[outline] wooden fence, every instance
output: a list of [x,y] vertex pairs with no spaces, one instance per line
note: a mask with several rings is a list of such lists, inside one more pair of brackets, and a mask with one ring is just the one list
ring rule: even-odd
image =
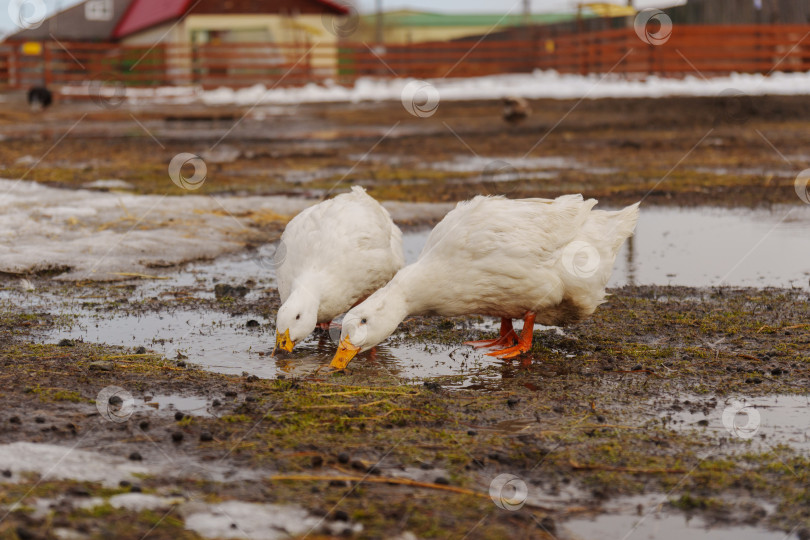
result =
[[360,77],[413,77],[417,78],[464,77],[542,70],[555,70],[561,73],[606,73],[675,76],[690,74],[708,76],[732,73],[769,73],[773,71],[810,71],[810,25],[736,25],[732,26],[676,26],[668,40],[660,45],[650,45],[637,36],[633,28],[553,35],[537,27],[522,40],[455,41],[381,47],[366,44],[342,43],[337,45],[273,44],[269,43],[192,46],[161,44],[150,47],[107,44],[45,42],[41,44],[0,43],[0,89],[22,89],[37,85],[84,88],[94,84],[140,87],[195,85],[211,88],[222,86],[243,87],[255,84],[293,86],[332,80],[340,84],[351,84]]

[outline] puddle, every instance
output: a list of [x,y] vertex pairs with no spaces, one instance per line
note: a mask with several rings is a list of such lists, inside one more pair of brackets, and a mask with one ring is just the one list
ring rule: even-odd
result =
[[[251,316],[234,317],[220,312],[206,311],[176,310],[166,313],[119,316],[105,319],[89,313],[80,314],[77,323],[68,328],[57,329],[46,336],[46,341],[51,343],[66,339],[126,346],[144,346],[169,358],[186,357],[188,362],[216,372],[239,375],[245,372],[264,378],[276,378],[280,373],[306,377],[331,361],[336,344],[327,334],[315,334],[296,347],[293,353],[280,357],[271,357],[275,339],[274,329],[264,320],[261,327],[249,329],[246,325]],[[359,360],[375,362],[380,369],[398,377],[417,378],[455,375],[470,376],[478,374],[484,367],[502,362],[460,344],[454,347],[431,345],[381,345],[372,360],[364,356]],[[184,398],[180,400],[175,396],[164,396],[158,404],[161,410],[172,404],[176,410],[193,414],[208,414],[206,401],[201,398]]]
[[459,156],[452,160],[431,163],[424,168],[450,172],[467,173],[473,173],[478,172],[486,176],[488,181],[503,182],[548,179],[557,178],[559,171],[570,170],[578,170],[599,175],[611,174],[616,173],[619,169],[604,167],[592,167],[576,159],[560,156],[520,157],[493,157],[477,156],[473,157]]
[[795,171],[789,170],[774,170],[773,168],[761,167],[691,167],[690,169],[696,172],[718,175],[753,176],[759,176],[764,178],[773,176],[785,178],[793,178],[795,175]]
[[[295,348],[292,354],[281,357],[270,357],[275,341],[274,328],[270,322],[254,315],[234,316],[219,311],[180,309],[155,313],[106,317],[93,311],[74,306],[70,312],[76,315],[76,322],[70,327],[57,329],[47,334],[45,341],[53,343],[68,339],[132,347],[143,346],[169,358],[186,357],[188,362],[216,372],[240,375],[244,372],[264,378],[274,378],[281,374],[308,376],[331,361],[336,344],[328,334],[314,334]],[[459,385],[469,384],[485,367],[503,363],[460,343],[454,346],[432,345],[381,345],[373,361],[383,370],[397,377],[418,378],[462,375]],[[174,288],[195,287],[194,296],[213,297],[214,282],[233,282],[235,277],[255,276],[258,271],[264,274],[245,298],[254,300],[265,294],[264,290],[274,286],[272,269],[260,268],[254,254],[242,254],[238,256],[223,257],[212,263],[197,263],[186,265],[184,271],[166,275],[168,279],[140,282],[133,294],[134,298],[156,296]],[[413,262],[421,250],[430,230],[423,230],[404,234],[403,241],[406,261]],[[50,295],[26,294],[23,299],[30,305],[45,308],[58,298]],[[497,328],[496,321],[477,326],[494,333]],[[19,301],[19,297],[6,290],[2,296]],[[247,322],[257,319],[261,326],[249,328]],[[204,401],[194,404],[198,410],[205,411]],[[175,403],[177,410],[191,413]]]
[[674,208],[643,208],[635,235],[625,243],[617,257],[610,286],[657,284],[681,285],[698,287],[724,285],[759,287],[795,287],[806,288],[810,279],[810,205],[795,206],[776,206],[770,210],[703,208],[678,209]]
[[136,398],[135,409],[139,409],[148,407],[159,412],[181,412],[193,416],[197,416],[208,417],[213,416],[209,409],[209,404],[207,398],[192,396],[164,395],[155,395],[151,396],[146,396],[141,400]]
[[[756,209],[690,208],[686,209],[651,207],[642,209],[635,235],[624,244],[617,257],[608,287],[620,287],[626,285],[676,285],[703,287],[723,285],[757,287],[807,287],[810,280],[810,205],[795,206],[775,206],[772,210]],[[412,255],[427,240],[429,230],[403,234]]]
[[688,516],[676,511],[670,512],[662,510],[648,515],[627,515],[608,513],[589,519],[576,519],[565,523],[565,528],[570,532],[572,537],[581,540],[682,540],[686,538],[693,540],[793,540],[798,537],[779,531],[771,531],[756,527],[736,526],[726,527],[709,525],[700,518]]
[[480,427],[476,428],[480,431],[502,433],[507,434],[511,434],[523,432],[529,430],[533,427],[539,427],[538,419],[519,418],[521,419],[512,419],[499,422],[491,426]]
[[678,430],[700,430],[713,435],[718,438],[723,437],[733,440],[750,440],[755,447],[762,448],[773,447],[779,444],[789,445],[794,449],[806,452],[810,450],[810,395],[769,395],[771,396],[731,398],[725,400],[709,399],[693,396],[687,396],[686,400],[666,405],[666,412],[658,415],[662,419],[666,418],[666,426]]
[[[614,287],[626,284],[672,284],[698,286],[722,284],[740,286],[806,286],[810,272],[810,206],[764,210],[690,209],[650,208],[643,210],[636,236],[621,249],[610,284]],[[76,314],[76,322],[72,327],[55,330],[45,337],[51,343],[65,338],[127,346],[144,346],[170,358],[186,356],[189,362],[214,371],[238,375],[244,372],[271,379],[281,374],[307,376],[331,360],[335,345],[328,335],[313,335],[297,347],[293,354],[284,358],[270,357],[274,343],[273,322],[254,315],[232,316],[221,312],[179,309],[157,313],[106,317],[79,304],[87,299],[80,298],[59,312]],[[220,257],[212,262],[185,264],[181,270],[163,270],[161,280],[137,281],[129,301],[169,294],[176,288],[195,297],[213,297],[215,283],[239,284],[249,278],[256,282],[245,298],[255,301],[270,293],[275,285],[273,271],[263,261],[262,251]],[[401,378],[460,376],[456,383],[461,387],[477,383],[484,369],[502,362],[463,345],[406,345],[392,341],[379,347],[375,359],[362,358]],[[57,295],[4,290],[0,296],[38,308],[51,310],[70,302]],[[429,229],[407,231],[403,236],[406,261],[414,262],[428,236]],[[498,325],[495,319],[474,326],[495,334]],[[251,318],[261,323],[257,328],[246,327]]]

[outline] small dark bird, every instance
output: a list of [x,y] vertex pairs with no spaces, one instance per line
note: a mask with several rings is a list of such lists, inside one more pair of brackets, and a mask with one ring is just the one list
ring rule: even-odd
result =
[[51,91],[44,87],[33,87],[28,91],[27,98],[28,104],[33,111],[38,111],[46,108],[51,105],[53,98]]
[[531,114],[531,108],[528,102],[524,98],[518,97],[505,97],[503,100],[504,107],[503,112],[503,119],[510,124],[516,124],[526,119]]

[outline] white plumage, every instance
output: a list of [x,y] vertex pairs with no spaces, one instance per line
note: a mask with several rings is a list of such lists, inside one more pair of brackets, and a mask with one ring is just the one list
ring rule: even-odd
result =
[[[477,344],[489,346],[510,344],[517,340],[520,344],[491,354],[506,358],[525,352],[531,344],[531,329],[535,321],[548,325],[572,323],[590,315],[605,298],[605,288],[620,246],[632,233],[638,218],[638,203],[619,211],[593,210],[597,200],[583,200],[582,195],[568,195],[553,199],[530,199],[512,200],[501,197],[478,197],[458,204],[432,231],[417,261],[398,272],[391,282],[348,313],[344,319],[341,346],[332,366],[343,368],[356,352],[369,349],[389,336],[408,314],[454,316],[476,314],[503,318],[501,339]],[[519,339],[510,326],[513,318],[524,318],[529,331]]]
[[282,304],[276,318],[277,346],[291,351],[295,343],[309,335],[318,323],[326,323],[387,283],[404,264],[401,233],[386,210],[360,187],[354,186],[350,192],[320,203],[303,211],[290,221],[282,235],[276,257],[278,288]]

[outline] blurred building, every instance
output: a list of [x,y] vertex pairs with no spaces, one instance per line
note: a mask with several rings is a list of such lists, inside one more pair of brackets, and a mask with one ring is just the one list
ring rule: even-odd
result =
[[161,41],[198,44],[215,43],[292,43],[304,41],[327,40],[334,36],[327,31],[323,23],[323,16],[339,16],[347,14],[347,8],[331,0],[203,0],[192,2],[185,0],[131,0],[129,7],[111,35],[112,39],[127,44],[155,43]]
[[[43,63],[51,66],[44,78],[80,80],[93,73],[67,73],[75,68],[70,61],[115,74],[145,85],[168,84],[238,85],[250,81],[271,80],[285,74],[301,78],[334,74],[337,66],[337,34],[334,18],[345,18],[350,10],[333,0],[87,0],[45,20],[39,27],[20,31],[4,39],[9,60],[2,62],[10,77],[40,70]],[[308,53],[314,43],[320,44],[316,51]],[[108,43],[110,47],[99,47],[98,43]],[[72,58],[64,58],[66,48]]]
[[346,7],[332,0],[203,0],[192,2],[188,0],[88,0],[53,15],[36,28],[23,30],[6,37],[4,41],[48,41],[115,42],[124,44],[191,43],[279,42],[288,43],[303,40],[329,40],[330,34],[323,23],[323,17],[340,17],[349,13]]
[[[392,45],[452,40],[472,36],[477,36],[530,25],[546,25],[576,21],[577,13],[538,13],[527,16],[519,14],[450,14],[404,10],[383,13],[382,24],[384,43]],[[377,14],[369,14],[361,17],[357,32],[350,37],[352,41],[372,43],[376,41]],[[593,13],[587,12],[585,17],[595,17]]]
[[807,24],[810,20],[810,2],[803,0],[689,0],[685,5],[670,8],[665,10],[675,24],[700,24],[723,25],[746,24]]
[[57,40],[65,42],[105,42],[110,41],[114,30],[133,0],[88,0],[53,15],[47,19],[39,27],[22,30],[6,37],[4,41],[8,42],[35,41],[41,42]]

